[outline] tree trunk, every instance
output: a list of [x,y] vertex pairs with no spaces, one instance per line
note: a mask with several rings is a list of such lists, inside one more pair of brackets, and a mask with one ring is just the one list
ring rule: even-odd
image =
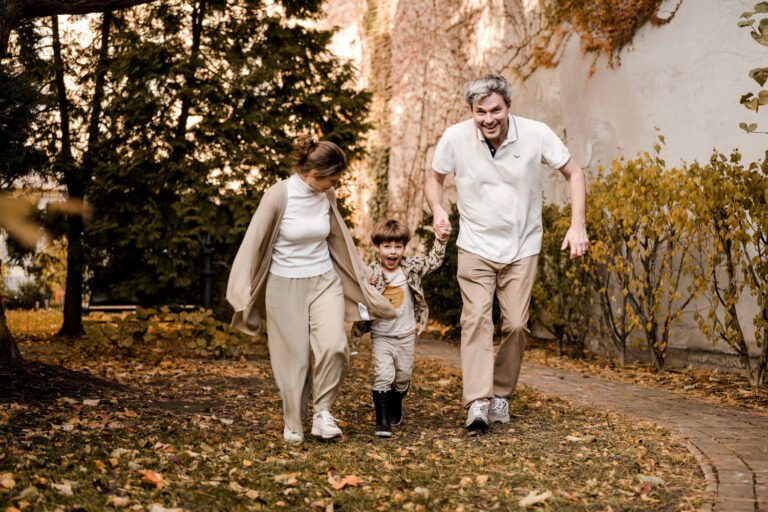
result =
[[82,219],[79,215],[69,215],[67,233],[68,238],[67,255],[67,269],[62,326],[58,333],[59,336],[76,336],[84,333],[82,322],[82,300],[84,261],[82,233],[83,224]]
[[[66,336],[73,335],[78,335],[84,332],[82,325],[82,229],[82,220],[80,216],[69,214],[68,219],[67,235],[68,239],[67,256],[67,271],[64,302],[63,324],[58,334]],[[51,16],[52,26],[53,53],[61,128],[61,152],[56,165],[63,175],[69,198],[83,198],[83,183],[77,178],[76,165],[72,155],[70,131],[69,108],[64,77],[64,68],[58,22],[57,16]]]
[[3,304],[0,301],[0,362],[8,362],[13,361],[20,362],[22,358],[13,336],[8,328]]
[[[65,179],[69,197],[82,200],[85,194],[85,188],[91,177],[90,171],[94,161],[99,133],[98,125],[102,110],[102,101],[104,96],[105,78],[112,13],[106,11],[103,15],[101,34],[101,46],[99,50],[90,117],[88,127],[88,145],[81,164],[65,167]],[[85,250],[83,242],[83,221],[80,215],[75,214],[68,217],[68,239],[67,272],[64,305],[64,315],[63,324],[58,334],[64,336],[75,336],[83,333],[82,316],[82,297],[85,266]],[[66,111],[67,103],[63,81],[60,85],[60,104]],[[54,54],[60,54],[60,44],[58,44],[58,30],[54,29]],[[65,118],[62,114],[62,125]]]
[[[189,63],[185,77],[184,88],[191,89],[196,86],[195,74],[199,65],[199,58],[203,26],[205,16],[206,0],[202,0],[194,5],[192,13],[192,42]],[[174,146],[172,156],[172,161],[179,162],[187,153],[187,146],[186,137],[188,120],[192,102],[192,94],[187,91],[187,94],[183,94],[178,122],[175,135]]]

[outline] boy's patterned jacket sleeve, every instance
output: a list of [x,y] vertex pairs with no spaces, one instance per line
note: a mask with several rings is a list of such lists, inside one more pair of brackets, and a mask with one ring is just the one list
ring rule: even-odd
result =
[[411,261],[414,269],[420,276],[424,276],[440,267],[445,256],[446,246],[446,242],[443,242],[435,238],[433,245],[426,258],[413,258]]

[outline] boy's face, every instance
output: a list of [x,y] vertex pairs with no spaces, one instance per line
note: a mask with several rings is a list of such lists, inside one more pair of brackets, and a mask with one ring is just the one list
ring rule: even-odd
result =
[[397,269],[404,252],[405,246],[402,242],[392,241],[386,241],[376,246],[376,248],[383,266],[389,271],[393,271]]

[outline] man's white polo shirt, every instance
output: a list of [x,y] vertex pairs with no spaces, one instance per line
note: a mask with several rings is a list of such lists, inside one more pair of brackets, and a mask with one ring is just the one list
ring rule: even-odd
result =
[[455,173],[460,219],[460,226],[457,245],[463,249],[497,263],[510,263],[540,253],[542,234],[542,219],[541,163],[544,162],[557,170],[568,162],[570,155],[564,144],[545,123],[510,115],[507,137],[493,157],[486,142],[472,119],[451,126],[445,130],[435,150],[432,166],[435,171],[442,174]]

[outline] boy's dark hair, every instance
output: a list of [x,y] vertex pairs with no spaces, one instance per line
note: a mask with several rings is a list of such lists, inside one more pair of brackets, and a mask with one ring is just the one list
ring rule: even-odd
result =
[[396,220],[389,219],[380,223],[375,227],[371,236],[372,243],[376,246],[386,242],[399,242],[406,245],[410,239],[410,233],[407,227]]

